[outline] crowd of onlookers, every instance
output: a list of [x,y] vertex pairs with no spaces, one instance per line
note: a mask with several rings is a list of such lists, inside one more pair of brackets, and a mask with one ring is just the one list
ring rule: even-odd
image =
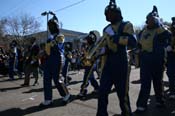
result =
[[6,54],[2,47],[0,47],[0,74],[5,75],[8,73],[8,63],[7,59],[8,57],[7,52]]
[[[40,44],[37,44],[38,48],[36,47],[33,51],[37,53],[33,53],[33,56],[30,56],[32,51],[32,46],[35,42],[35,40],[32,40],[32,37],[31,40],[28,44],[23,47],[22,48],[20,44],[18,44],[16,40],[13,40],[9,45],[8,49],[2,46],[0,48],[0,75],[10,76],[9,77],[10,80],[14,80],[15,79],[14,75],[16,75],[20,78],[26,77],[25,72],[26,74],[25,70],[28,64],[29,65],[33,60],[30,59],[30,60],[27,58],[36,56],[36,59],[38,64],[37,66],[39,74],[43,75],[43,70],[42,72],[43,67],[44,66],[42,66],[45,60],[45,45],[44,43]],[[73,71],[82,69],[83,67],[81,60],[83,56],[81,49],[74,49],[71,48],[67,49],[69,50],[65,49],[65,60],[67,57],[68,61],[69,69],[67,70],[73,70]],[[66,43],[65,46],[67,46]],[[27,71],[29,71],[28,68]],[[67,56],[68,54],[68,58]]]

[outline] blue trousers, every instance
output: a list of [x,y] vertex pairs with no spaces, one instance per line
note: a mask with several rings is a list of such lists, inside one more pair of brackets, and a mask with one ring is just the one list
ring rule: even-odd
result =
[[10,79],[14,79],[14,60],[15,59],[11,58],[9,60],[9,77]]
[[63,80],[60,76],[60,73],[61,63],[58,59],[58,57],[49,57],[46,61],[44,65],[44,96],[45,100],[52,100],[52,78],[57,89],[61,96],[66,96],[68,93],[68,91],[65,85],[64,86],[64,82]]
[[89,66],[86,66],[85,69],[84,73],[83,82],[81,86],[81,91],[82,91],[88,87],[89,83],[90,82],[94,89],[94,90],[98,90],[99,88],[99,86],[97,80],[96,80],[94,75],[94,71],[93,67]]
[[[128,66],[126,62],[122,62],[118,61],[114,68],[113,66],[111,67],[112,64],[106,64],[103,70],[100,82],[99,93],[98,103],[97,116],[108,116],[107,110],[108,100],[108,96],[111,91],[112,85],[114,85],[120,102],[120,107],[122,112],[122,116],[131,116],[131,110],[129,98],[129,92],[128,94],[129,88],[129,77],[127,76],[128,70]],[[115,67],[117,66],[119,67]]]
[[[9,73],[9,77],[10,79],[14,79],[14,75],[16,74],[21,75],[21,72],[18,70],[17,71],[17,72],[14,71],[14,67],[15,59],[14,58],[10,58],[9,61],[9,65],[8,69]],[[18,62],[16,62],[16,64],[15,68],[18,69],[18,66]]]
[[167,73],[169,80],[169,86],[170,94],[175,94],[175,53],[171,52],[169,54],[168,52],[167,63]]
[[69,67],[69,61],[70,60],[66,59],[62,70],[62,74],[66,81],[67,81],[67,75]]
[[156,54],[150,53],[142,53],[140,59],[140,71],[141,87],[140,91],[136,105],[138,106],[136,107],[147,107],[147,102],[149,98],[150,94],[151,87],[151,83],[153,80],[153,87],[155,92],[156,100],[157,102],[161,102],[163,98],[163,78],[164,62],[164,58],[162,57],[157,56]]

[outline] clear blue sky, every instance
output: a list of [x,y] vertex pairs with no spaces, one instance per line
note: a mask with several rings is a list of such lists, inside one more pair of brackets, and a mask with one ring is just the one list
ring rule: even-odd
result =
[[[63,28],[66,29],[78,31],[87,33],[91,30],[97,30],[101,33],[104,27],[104,26],[108,24],[105,19],[104,12],[105,7],[109,4],[109,0],[1,0],[0,9],[0,18],[5,17],[12,15],[16,16],[22,13],[26,13],[31,15],[32,16],[36,17],[36,18],[42,25],[42,30],[46,30],[46,17],[42,16],[41,15],[42,12],[47,11],[56,11],[57,16],[59,20],[63,23]],[[122,14],[124,18],[124,20],[128,20],[132,22],[135,26],[139,26],[144,24],[146,15],[152,10],[153,5],[156,5],[158,8],[159,16],[165,21],[171,22],[171,17],[175,15],[174,10],[175,12],[175,0],[116,0],[117,5],[119,6],[122,11]],[[63,10],[59,10],[61,9],[71,5],[78,2],[80,2],[80,3],[71,7],[67,8]]]

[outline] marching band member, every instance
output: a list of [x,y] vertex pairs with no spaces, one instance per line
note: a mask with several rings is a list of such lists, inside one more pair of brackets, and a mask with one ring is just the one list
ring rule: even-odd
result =
[[10,43],[9,56],[8,62],[9,64],[9,74],[10,80],[14,80],[14,75],[15,73],[20,77],[18,78],[22,78],[22,75],[19,69],[19,61],[20,63],[19,59],[21,54],[20,55],[21,52],[19,48],[18,49],[19,46],[16,40],[14,40]]
[[146,18],[146,25],[143,29],[138,40],[140,51],[140,71],[141,87],[139,95],[137,100],[136,107],[137,105],[136,113],[140,113],[144,112],[147,108],[147,102],[149,98],[150,94],[151,86],[151,82],[153,79],[153,85],[155,93],[156,99],[156,106],[161,107],[164,105],[164,96],[163,91],[164,93],[163,86],[163,74],[165,61],[165,50],[166,46],[170,43],[168,42],[171,38],[171,36],[168,30],[165,28],[164,27],[160,21],[158,13],[157,8],[156,6],[153,6],[153,8],[152,12],[149,13]]
[[67,75],[69,74],[67,74],[69,69],[72,57],[72,51],[71,53],[72,49],[72,48],[70,44],[68,43],[66,44],[65,44],[64,48],[64,52],[65,60],[64,65],[62,71],[62,76],[64,77],[64,81],[66,85],[68,85],[72,78]]
[[115,0],[111,0],[109,4],[105,9],[105,12],[106,20],[111,23],[105,27],[103,31],[103,38],[105,38],[104,43],[106,48],[105,50],[106,54],[105,57],[107,58],[103,58],[105,63],[104,64],[100,81],[99,93],[98,102],[97,116],[108,116],[107,108],[108,102],[108,96],[111,90],[112,86],[113,85],[114,85],[120,102],[121,114],[123,116],[131,116],[132,114],[129,97],[129,83],[128,68],[127,47],[128,45],[132,48],[136,46],[136,39],[134,35],[134,31],[132,23],[128,22],[124,22],[120,8],[115,4]]
[[175,67],[175,17],[172,17],[172,23],[170,29],[172,34],[171,45],[170,44],[167,48],[167,73],[169,80],[169,91],[170,89],[169,98],[171,99],[175,99],[175,69],[174,71]]
[[95,79],[94,72],[94,67],[95,69],[94,65],[96,61],[96,58],[87,58],[88,53],[90,53],[93,48],[96,44],[95,45],[96,41],[100,38],[100,35],[98,31],[90,31],[87,37],[85,38],[87,42],[87,46],[84,50],[84,55],[82,59],[84,69],[85,69],[84,73],[83,82],[81,86],[81,89],[79,94],[77,95],[80,97],[85,97],[88,91],[87,92],[87,88],[89,84],[89,82],[90,82],[94,89],[95,94],[97,91],[98,93],[99,86],[97,80]]
[[46,50],[47,56],[46,60],[44,64],[44,102],[43,102],[39,105],[42,107],[47,107],[52,105],[52,78],[53,80],[55,85],[58,91],[63,98],[63,104],[67,104],[70,100],[71,99],[71,95],[69,94],[68,90],[65,85],[63,80],[60,75],[62,67],[64,54],[64,35],[60,33],[59,29],[58,20],[56,16],[54,14],[53,18],[48,21],[48,25],[49,29],[50,32],[53,37],[48,39],[47,43],[46,44]]
[[38,81],[39,63],[38,55],[39,53],[39,45],[37,45],[36,40],[36,38],[35,37],[31,37],[30,40],[30,45],[28,51],[26,51],[25,62],[24,60],[25,64],[24,62],[25,66],[24,64],[24,75],[25,73],[24,83],[20,86],[29,86],[30,84],[30,74],[33,73],[33,77],[35,78],[35,82],[33,84],[34,87],[36,84],[39,84]]

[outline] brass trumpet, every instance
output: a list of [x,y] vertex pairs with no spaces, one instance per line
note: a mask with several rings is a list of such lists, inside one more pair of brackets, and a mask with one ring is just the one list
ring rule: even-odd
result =
[[96,44],[89,52],[87,56],[87,59],[91,59],[93,55],[94,57],[95,53],[96,52],[98,51],[101,46],[102,48],[102,45],[106,39],[104,38],[106,37],[102,37]]

